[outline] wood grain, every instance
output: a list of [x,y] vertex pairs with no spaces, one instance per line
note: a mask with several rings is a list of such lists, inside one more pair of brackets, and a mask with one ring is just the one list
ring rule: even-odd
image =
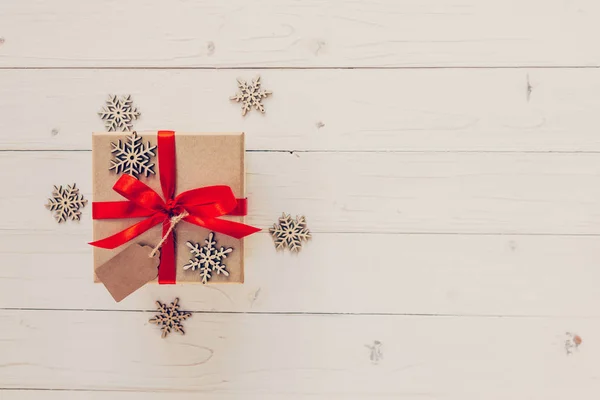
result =
[[267,0],[257,1],[179,0],[170,2],[135,0],[124,1],[106,0],[92,10],[77,0],[41,1],[3,1],[0,5],[0,35],[4,40],[0,49],[0,65],[6,67],[333,67],[479,66],[558,66],[573,65],[598,66],[600,62],[596,41],[600,8],[596,1],[528,0],[512,1],[474,0],[384,0],[376,2],[331,1],[324,5],[319,1]]
[[[493,318],[463,318],[459,319],[383,316],[374,318],[349,316],[223,315],[196,314],[186,322],[187,335],[161,339],[159,330],[147,322],[152,313],[133,312],[1,311],[0,318],[3,328],[0,334],[1,367],[0,380],[4,388],[61,388],[159,391],[257,395],[317,394],[321,396],[366,393],[374,397],[426,397],[455,399],[478,398],[489,392],[490,385],[495,386],[491,399],[519,398],[522,393],[536,393],[536,398],[563,399],[569,395],[586,398],[600,389],[594,368],[600,349],[593,339],[600,334],[597,319]],[[568,339],[566,332],[576,332],[584,341],[567,355],[565,344]],[[117,349],[120,354],[117,360],[111,355]]]
[[[425,0],[333,1],[103,0],[99,2],[22,0],[0,3],[0,210],[0,399],[175,400],[371,400],[376,399],[513,400],[597,400],[600,389],[598,369],[600,223],[600,127],[596,116],[600,100],[599,3],[592,0]],[[56,224],[44,205],[54,185],[77,183],[91,201],[91,132],[105,130],[97,114],[109,94],[131,94],[142,114],[137,130],[246,131],[250,222],[266,230],[284,212],[306,215],[314,237],[300,254],[276,253],[267,231],[247,239],[246,284],[219,286],[147,286],[116,305],[102,286],[92,284],[90,210],[86,206],[81,223]],[[187,335],[160,339],[159,329],[148,323],[155,300],[170,301],[177,296],[194,315],[186,324]],[[236,90],[236,78],[250,79],[258,74],[273,96],[265,100],[266,115],[239,116],[239,105],[227,100]]]
[[[271,238],[266,232],[252,236],[246,242],[246,282],[242,285],[183,285],[169,286],[147,285],[119,304],[115,303],[103,286],[92,282],[91,250],[80,235],[70,235],[34,230],[27,233],[10,231],[0,232],[0,242],[10,244],[0,254],[2,266],[0,277],[0,308],[52,309],[149,310],[156,299],[180,297],[189,310],[215,312],[280,313],[420,314],[454,316],[548,316],[599,317],[600,293],[597,288],[600,275],[597,261],[600,257],[600,238],[571,236],[409,235],[319,233],[298,256],[275,252]],[[41,245],[27,249],[32,241]]]
[[[596,117],[600,95],[600,71],[576,69],[462,69],[452,70],[428,69],[424,70],[175,70],[0,70],[0,149],[27,150],[91,150],[90,132],[105,130],[98,113],[109,94],[131,94],[142,115],[135,125],[138,130],[172,129],[191,132],[245,131],[248,150],[346,151],[438,151],[531,152],[600,151],[600,124]],[[250,78],[260,73],[265,88],[273,91],[274,95],[264,101],[268,114],[251,113],[245,118],[240,116],[239,105],[227,99],[236,92],[236,77]]]
[[[598,154],[341,153],[306,153],[298,154],[253,152],[248,154],[248,185],[251,202],[249,222],[264,228],[278,219],[273,209],[308,215],[315,237],[298,256],[276,252],[266,231],[248,240],[246,285],[239,286],[186,286],[168,287],[148,286],[117,306],[101,286],[91,284],[90,209],[85,207],[82,223],[57,224],[43,205],[53,183],[77,181],[89,199],[90,152],[3,152],[0,156],[0,170],[21,169],[26,180],[13,173],[3,178],[7,187],[21,187],[18,193],[0,193],[0,206],[11,211],[5,215],[0,236],[0,258],[3,265],[0,283],[0,306],[6,308],[75,309],[145,309],[162,293],[187,299],[192,310],[271,313],[276,312],[461,315],[597,316],[598,247]],[[66,285],[73,297],[66,297],[58,288]]]
[[[312,232],[517,234],[600,235],[600,215],[598,204],[600,197],[600,154],[462,153],[284,153],[260,152],[247,154],[247,194],[250,200],[247,222],[264,229],[275,223],[282,212],[307,216],[308,225]],[[43,206],[54,185],[76,183],[84,196],[90,200],[91,152],[1,152],[0,157],[0,170],[18,170],[21,174],[8,174],[3,178],[5,187],[20,188],[17,192],[0,192],[0,209],[12,210],[3,217],[2,228],[23,233],[48,230],[66,235],[81,235],[81,241],[90,240],[90,206],[83,210],[81,224],[58,225]],[[0,245],[15,250],[12,243]]]

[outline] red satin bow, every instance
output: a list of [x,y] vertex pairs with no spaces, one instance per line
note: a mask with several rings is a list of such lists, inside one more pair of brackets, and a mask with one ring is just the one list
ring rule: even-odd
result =
[[[149,217],[109,237],[90,243],[97,247],[112,249],[124,244],[162,222],[164,236],[170,229],[170,218],[185,211],[189,214],[182,220],[196,225],[237,238],[242,238],[260,230],[254,227],[236,222],[218,219],[222,215],[246,215],[246,199],[236,199],[230,187],[221,185],[198,188],[183,192],[174,198],[176,169],[175,158],[175,133],[171,131],[158,131],[158,161],[161,185],[165,201],[152,189],[133,176],[123,174],[112,189],[130,201],[102,202],[94,202],[92,211],[93,219],[113,219],[143,217]],[[174,284],[176,280],[175,256],[173,234],[171,230],[161,248],[161,261],[159,269],[159,284]]]

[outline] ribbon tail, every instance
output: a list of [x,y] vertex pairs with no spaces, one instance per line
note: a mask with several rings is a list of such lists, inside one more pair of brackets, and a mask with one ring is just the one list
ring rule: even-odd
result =
[[151,217],[127,228],[111,236],[89,243],[94,246],[106,249],[114,249],[126,243],[136,237],[140,235],[161,222],[165,219],[165,216],[161,214],[156,214]]
[[202,218],[194,215],[190,215],[183,219],[184,221],[221,233],[231,236],[238,239],[248,236],[261,230],[260,229],[252,226],[237,222],[214,218]]
[[[173,230],[171,230],[160,249],[161,253],[160,260],[160,264],[158,274],[158,284],[176,284],[176,265]],[[171,221],[168,219],[163,222],[163,237],[168,233],[171,227]]]
[[243,216],[247,215],[247,198],[240,198],[236,199],[236,207],[232,210],[227,213],[227,215],[236,216]]

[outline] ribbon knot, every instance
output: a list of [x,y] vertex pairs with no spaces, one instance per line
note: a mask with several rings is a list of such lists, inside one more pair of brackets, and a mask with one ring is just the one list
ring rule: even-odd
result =
[[170,199],[166,201],[166,202],[164,210],[167,215],[171,217],[175,215],[181,214],[184,210],[181,206],[180,207],[175,199]]
[[159,270],[159,284],[174,284],[176,277],[172,217],[180,215],[180,220],[240,239],[260,230],[254,227],[237,222],[219,219],[222,215],[246,215],[246,199],[237,199],[229,186],[220,185],[197,188],[182,193],[174,197],[176,169],[175,160],[175,139],[173,131],[158,131],[158,161],[160,178],[164,199],[155,191],[131,175],[122,175],[113,187],[114,191],[125,197],[128,201],[107,202],[93,202],[92,207],[93,219],[116,219],[142,217],[147,218],[113,235],[89,244],[100,248],[113,249],[122,245],[162,222],[163,228],[162,254]]

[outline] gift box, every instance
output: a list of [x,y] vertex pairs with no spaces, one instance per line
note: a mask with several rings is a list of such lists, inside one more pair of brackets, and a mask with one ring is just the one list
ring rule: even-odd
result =
[[[93,205],[94,271],[106,264],[118,254],[133,246],[144,245],[150,250],[159,246],[160,260],[157,279],[159,283],[244,283],[244,237],[259,230],[243,224],[246,207],[245,190],[244,133],[184,133],[168,131],[138,133],[94,133],[92,143],[93,173]],[[116,265],[117,270],[125,271],[147,261],[136,252],[135,256],[121,257],[127,265]],[[213,269],[208,280],[201,264],[212,256],[226,266],[221,270]],[[94,274],[95,283],[99,281],[98,276]]]

